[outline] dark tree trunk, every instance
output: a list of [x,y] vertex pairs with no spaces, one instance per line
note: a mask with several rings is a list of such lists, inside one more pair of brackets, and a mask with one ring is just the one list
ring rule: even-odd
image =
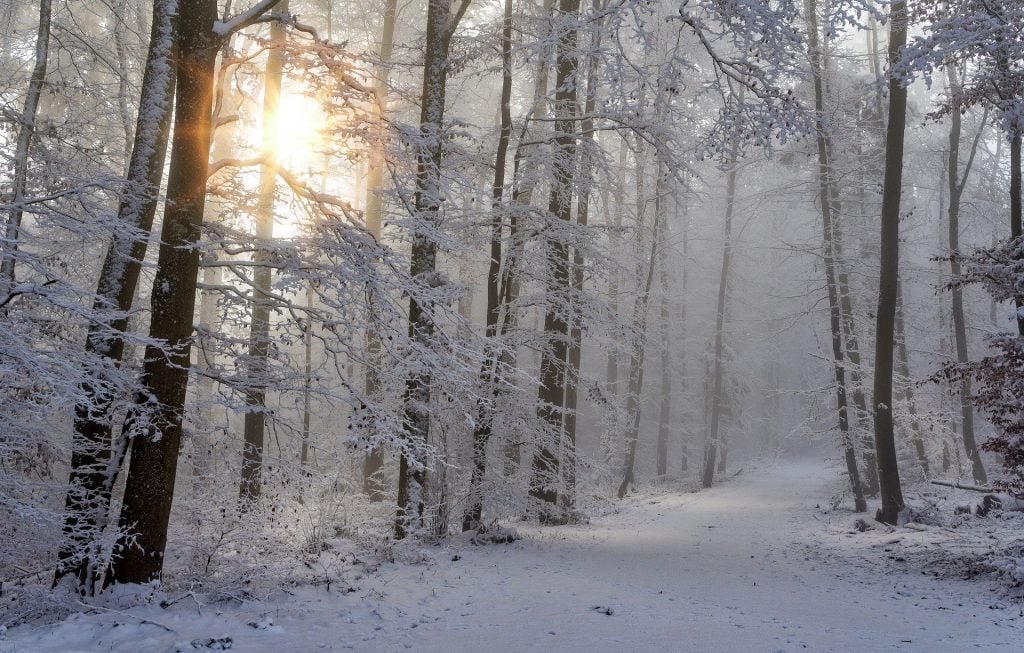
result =
[[[558,507],[558,485],[561,473],[561,462],[558,452],[562,446],[571,451],[574,443],[560,441],[564,435],[565,383],[569,329],[563,306],[571,290],[569,251],[564,240],[557,238],[545,241],[549,266],[549,278],[545,289],[548,299],[543,328],[548,341],[541,356],[538,418],[546,424],[553,441],[540,443],[533,459],[530,496],[551,506],[539,509],[539,517],[542,523],[564,522],[564,516]],[[559,34],[556,56],[556,73],[553,180],[548,209],[553,218],[568,223],[572,220],[573,189],[575,177],[576,149],[577,78],[578,62],[576,20],[579,14],[580,0],[559,0],[558,12]]]
[[[417,155],[417,185],[414,202],[416,220],[421,223],[414,228],[409,275],[418,283],[428,287],[436,281],[437,244],[430,233],[436,227],[441,203],[441,170],[443,151],[443,124],[451,38],[470,0],[464,0],[454,14],[450,0],[430,0],[428,8],[424,73],[421,98],[420,143]],[[426,470],[422,461],[412,461],[404,451],[400,458],[395,539],[402,539],[422,527]],[[412,375],[406,382],[404,418],[406,442],[413,446],[421,446],[429,441],[430,422],[431,376],[427,371]],[[436,328],[432,316],[432,306],[422,305],[414,295],[409,302],[409,337],[421,347],[430,348]]]
[[[501,307],[501,275],[503,224],[503,202],[507,157],[512,128],[511,117],[513,1],[505,0],[503,18],[502,41],[502,82],[500,100],[500,129],[495,158],[495,172],[492,187],[492,215],[490,241],[490,257],[487,279],[486,335],[490,339],[497,339]],[[469,506],[463,517],[462,525],[463,531],[478,528],[481,522],[483,506],[482,486],[486,474],[487,444],[493,432],[493,420],[496,407],[493,403],[498,397],[498,379],[501,351],[496,342],[487,355],[480,374],[485,396],[490,399],[481,398],[478,403],[477,420],[473,435],[472,464],[469,498]]]
[[[156,0],[154,4],[151,33],[139,104],[153,110],[139,113],[123,196],[119,204],[118,223],[122,228],[112,235],[98,280],[94,308],[98,314],[87,335],[85,350],[115,366],[121,363],[125,346],[123,335],[128,326],[127,312],[131,309],[157,205],[162,172],[164,168],[174,89],[174,73],[171,57],[174,34],[173,0]],[[99,580],[97,540],[109,518],[109,506],[116,469],[112,469],[112,443],[111,406],[115,398],[116,384],[97,366],[93,380],[80,388],[84,401],[76,405],[69,486],[66,501],[63,535],[55,581],[72,574],[77,575],[80,592],[92,594]]]
[[[873,396],[873,409],[876,451],[879,474],[881,505],[876,518],[885,523],[896,524],[904,505],[900,481],[893,423],[893,367],[895,316],[899,275],[899,218],[901,199],[907,96],[907,90],[899,77],[891,76],[889,82],[889,102],[881,222],[880,282],[876,323],[876,342]],[[898,0],[891,5],[888,61],[891,69],[897,65],[907,37],[907,2]]]

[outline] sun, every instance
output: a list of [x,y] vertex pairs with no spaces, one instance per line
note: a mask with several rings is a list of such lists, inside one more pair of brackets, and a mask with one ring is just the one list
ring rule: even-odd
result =
[[264,145],[280,165],[293,170],[310,167],[318,164],[319,155],[322,149],[326,118],[320,104],[313,98],[303,94],[284,91],[281,96],[277,110],[270,120],[270,131],[264,135],[267,140]]

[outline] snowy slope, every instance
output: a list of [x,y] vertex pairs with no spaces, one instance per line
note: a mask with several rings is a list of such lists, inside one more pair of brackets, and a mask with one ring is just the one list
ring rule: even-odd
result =
[[691,494],[636,497],[622,504],[622,510],[588,525],[531,530],[516,544],[478,547],[462,542],[425,549],[423,563],[412,565],[385,564],[340,586],[291,589],[264,603],[210,602],[187,598],[164,610],[155,605],[114,612],[81,614],[54,626],[12,629],[0,643],[0,652],[145,651],[196,651],[211,639],[230,637],[231,650],[256,653],[333,650],[380,651],[724,651],[1021,651],[1024,640],[1024,619],[1017,604],[997,597],[990,581],[934,577],[920,559],[900,552],[925,550],[936,534],[903,529],[854,532],[852,513],[825,510],[836,473],[811,460],[747,472],[711,490]]

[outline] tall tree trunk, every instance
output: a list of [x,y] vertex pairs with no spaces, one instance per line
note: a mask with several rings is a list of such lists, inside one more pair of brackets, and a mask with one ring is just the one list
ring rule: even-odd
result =
[[706,442],[702,480],[703,487],[708,488],[713,485],[720,437],[724,384],[724,333],[726,317],[727,295],[732,253],[732,224],[735,202],[737,170],[737,162],[735,152],[731,157],[727,181],[726,211],[724,221],[724,242],[716,309],[715,341],[713,362],[714,368],[713,373],[711,401],[711,418],[708,438]]
[[161,178],[165,162],[175,78],[171,57],[174,38],[174,17],[177,0],[154,0],[150,39],[139,105],[151,110],[139,111],[127,177],[117,216],[121,228],[112,235],[98,280],[94,308],[99,314],[87,333],[85,351],[106,361],[95,368],[95,378],[81,387],[83,400],[76,405],[71,464],[63,530],[55,582],[67,575],[77,575],[80,592],[92,594],[98,580],[99,537],[109,518],[109,504],[116,470],[110,464],[121,462],[112,458],[112,406],[118,385],[103,372],[106,362],[115,367],[122,361],[125,346],[123,335],[128,327],[128,313],[131,309],[157,205]]
[[[961,115],[962,89],[953,68],[947,67],[947,80],[953,109],[950,114],[949,150],[946,173],[949,197],[948,212],[948,239],[951,252],[956,253],[959,248],[959,219],[961,202],[977,149],[979,139],[975,139],[962,177],[959,167],[961,130],[962,126]],[[971,402],[971,379],[966,375],[961,384],[959,395],[961,418],[961,434],[965,450],[972,463],[973,478],[981,486],[987,483],[987,477],[975,439],[974,412]],[[959,285],[954,285],[952,291],[952,316],[957,362],[963,364],[968,361],[968,356],[963,291]],[[950,258],[952,279],[956,280],[961,274],[960,261],[954,256]],[[984,131],[984,120],[978,136]]]
[[[243,509],[260,496],[262,483],[261,475],[265,440],[267,375],[269,371],[270,327],[272,270],[268,264],[273,238],[277,180],[277,137],[274,133],[279,124],[278,119],[285,54],[286,31],[280,21],[274,21],[270,28],[269,50],[264,75],[262,154],[264,161],[260,171],[258,194],[254,221],[257,250],[253,257],[253,285],[249,302],[251,315],[245,400],[246,410],[244,417],[241,479],[239,487],[240,504]],[[284,14],[288,13],[288,0],[281,0],[276,7]]]
[[[417,178],[414,205],[418,226],[414,226],[410,268],[410,276],[419,283],[430,284],[436,274],[437,244],[430,232],[437,227],[441,198],[441,172],[443,149],[443,124],[451,38],[470,2],[463,0],[456,11],[452,12],[451,0],[429,0],[420,117],[420,142],[417,154]],[[400,457],[395,538],[402,539],[422,527],[426,473],[423,461],[413,460],[404,451]],[[429,438],[430,420],[431,377],[428,371],[411,375],[406,383],[404,417],[406,442],[412,446],[427,444]],[[435,332],[431,306],[422,305],[413,295],[409,302],[409,337],[420,346],[429,348]]]
[[[578,402],[578,390],[582,353],[582,334],[581,298],[584,281],[584,258],[580,247],[573,247],[572,280],[570,345],[567,357],[568,363],[565,396],[565,430],[566,442],[562,464],[564,491],[561,497],[563,509],[571,510],[575,507],[577,462],[576,453]],[[593,186],[593,151],[597,146],[594,137],[594,122],[593,115],[596,108],[598,81],[599,54],[602,38],[602,19],[595,24],[591,40],[590,55],[587,60],[587,87],[580,126],[582,138],[579,154],[579,192],[577,200],[577,224],[581,227],[588,226]],[[601,11],[604,0],[592,0],[592,8],[595,13]]]
[[[497,339],[501,307],[501,273],[504,212],[503,205],[506,163],[512,128],[511,118],[513,1],[505,0],[502,33],[502,81],[499,112],[500,116],[499,137],[495,157],[495,168],[492,186],[492,211],[490,241],[490,257],[487,279],[486,335],[490,339]],[[500,344],[494,341],[486,355],[480,375],[484,390],[478,404],[476,425],[473,433],[472,468],[470,483],[469,505],[462,522],[463,532],[480,526],[483,506],[482,486],[486,473],[486,456],[487,444],[492,434],[495,404],[499,394],[498,380],[501,352]]]
[[898,63],[907,37],[907,2],[898,0],[891,5],[888,59],[890,68],[888,122],[886,133],[885,167],[881,217],[881,244],[879,293],[876,324],[873,408],[876,452],[879,471],[881,506],[876,517],[879,521],[895,524],[904,505],[900,481],[893,423],[893,354],[896,302],[899,274],[899,225],[902,184],[907,95],[907,89],[900,78],[891,72]]
[[15,286],[15,268],[23,215],[23,206],[27,189],[29,154],[35,134],[36,120],[48,65],[52,0],[40,0],[34,64],[22,112],[18,119],[17,139],[15,145],[10,208],[0,249],[0,299],[6,297]]
[[857,462],[856,449],[850,427],[843,343],[842,312],[836,269],[834,196],[835,190],[832,183],[832,155],[831,144],[825,121],[825,100],[824,69],[819,41],[816,0],[805,0],[808,28],[810,61],[813,80],[817,133],[819,200],[824,231],[824,260],[827,286],[838,417],[845,461],[857,512],[864,512],[867,508]]
[[[397,11],[397,0],[385,0],[381,39],[379,50],[379,61],[375,72],[374,95],[376,110],[375,140],[371,148],[367,175],[365,223],[367,231],[376,239],[380,240],[384,208],[385,170],[387,134],[386,124],[389,84]],[[363,491],[372,502],[382,501],[385,497],[383,473],[385,454],[382,448],[378,447],[368,452],[363,462]],[[374,329],[368,328],[365,335],[368,364],[365,370],[365,393],[368,398],[375,399],[379,392],[379,382],[377,366],[380,356],[381,344],[379,336]]]
[[[618,163],[615,169],[617,173],[613,199],[614,207],[611,213],[612,221],[609,236],[613,244],[612,250],[615,250],[614,244],[620,240],[619,232],[622,226],[625,201],[625,184],[626,156],[627,148],[624,140],[620,139],[618,151]],[[618,353],[615,347],[610,347],[608,352],[606,368],[606,382],[608,394],[613,398],[617,392],[619,380],[618,367]],[[615,265],[609,272],[609,309],[613,319],[617,319],[619,312],[619,288],[620,282],[618,269]]]
[[[569,330],[562,305],[569,294],[571,281],[568,248],[564,240],[557,238],[545,242],[549,265],[549,277],[545,288],[548,299],[543,328],[548,341],[541,356],[538,418],[546,423],[553,441],[540,443],[532,463],[531,496],[552,506],[540,510],[539,517],[542,523],[553,523],[565,520],[556,508],[561,462],[557,456],[564,433],[563,417],[565,406],[565,370],[567,362]],[[548,209],[551,216],[565,223],[571,223],[576,161],[576,136],[574,120],[577,112],[577,76],[578,64],[576,20],[579,14],[580,0],[559,0],[559,35],[556,53],[556,73],[553,180]],[[565,442],[566,448],[572,448],[575,443]]]
[[[671,423],[672,383],[672,356],[670,338],[670,323],[669,278],[667,248],[663,247],[660,259],[660,285],[661,295],[660,302],[661,356],[661,380],[658,436],[656,454],[656,471],[658,476],[666,476],[668,469],[668,447]],[[660,198],[656,201],[665,201]]]
[[310,462],[309,457],[311,434],[311,394],[313,382],[312,367],[312,338],[313,324],[311,316],[315,300],[315,293],[311,284],[307,288],[307,307],[310,313],[303,321],[302,327],[304,350],[304,373],[302,427],[300,453],[300,464],[305,472]]
[[[679,377],[687,386],[689,382],[687,374],[687,358],[685,350],[687,339],[687,323],[688,319],[687,304],[687,295],[689,276],[689,213],[684,204],[684,213],[686,217],[682,237],[682,272],[681,287],[682,299],[680,303],[679,322],[680,326],[679,341]],[[692,442],[692,433],[687,425],[689,412],[679,416],[681,425],[679,431],[681,452],[680,471],[685,472],[689,470],[690,462],[690,446]],[[680,405],[686,405],[685,395],[681,395]]]
[[[626,413],[627,417],[626,432],[627,451],[622,480],[617,491],[618,498],[623,498],[635,481],[636,458],[641,416],[641,399],[643,388],[647,322],[650,297],[657,261],[657,253],[664,245],[662,237],[663,221],[662,200],[660,191],[655,194],[655,215],[651,238],[651,246],[644,277],[644,285],[634,301],[630,353],[629,382],[626,399]],[[659,179],[657,192],[661,190],[662,167],[658,165]]]
[[930,469],[924,442],[916,409],[910,372],[909,355],[906,340],[904,301],[902,289],[902,283],[898,288],[895,324],[896,354],[896,373],[900,378],[897,388],[898,395],[905,402],[911,418],[911,439],[918,461],[926,478],[930,476]]
[[[1010,186],[1010,205],[1011,237],[1015,239],[1022,236],[1022,130],[1015,128],[1011,135],[1010,151],[1011,155]],[[1018,333],[1024,337],[1024,303],[1016,299]]]

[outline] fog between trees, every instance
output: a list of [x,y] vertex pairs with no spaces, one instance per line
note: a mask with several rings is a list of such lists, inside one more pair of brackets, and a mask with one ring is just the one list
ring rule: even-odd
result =
[[205,588],[281,580],[257,571],[267,559],[314,554],[340,536],[371,547],[406,539],[434,542],[465,530],[500,540],[517,519],[572,525],[641,488],[710,488],[754,460],[776,456],[833,458],[847,488],[834,502],[893,524],[906,520],[902,486],[939,477],[1020,491],[1021,223],[1020,149],[1024,120],[1024,8],[1018,2],[821,0],[431,0],[411,3],[281,0],[235,3],[195,0],[43,2],[0,6],[2,250],[0,264],[0,516],[0,582],[97,592],[113,584],[150,582]]

